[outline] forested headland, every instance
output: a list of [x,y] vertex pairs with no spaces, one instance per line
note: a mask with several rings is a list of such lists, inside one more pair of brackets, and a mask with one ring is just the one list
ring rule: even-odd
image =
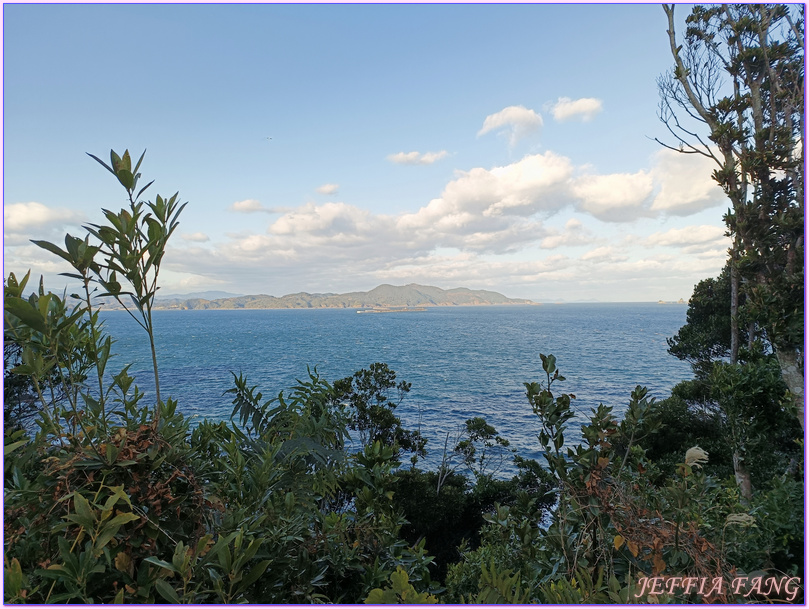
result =
[[[640,385],[628,397],[623,417],[601,404],[580,429],[571,424],[576,391],[561,373],[573,365],[546,353],[525,353],[536,360],[538,378],[525,379],[525,406],[537,416],[543,462],[522,458],[484,418],[471,419],[441,446],[428,446],[420,432],[405,428],[395,411],[411,386],[381,361],[342,379],[326,379],[307,369],[292,388],[256,387],[244,376],[233,374],[231,419],[192,426],[183,412],[183,396],[162,395],[153,314],[165,250],[185,205],[178,196],[152,196],[140,182],[142,160],[111,151],[109,161],[91,155],[125,190],[129,205],[60,244],[33,241],[73,267],[68,275],[82,289],[59,296],[23,271],[4,277],[4,602],[13,603],[572,603],[804,601],[804,7],[796,5],[712,5],[691,10],[685,32],[676,32],[673,6],[665,6],[673,67],[660,80],[660,118],[670,134],[660,144],[685,153],[704,155],[715,162],[714,178],[729,198],[725,224],[732,243],[723,272],[698,283],[689,301],[687,323],[668,342],[670,354],[691,363],[694,375],[658,402]],[[155,398],[147,401],[126,366],[118,367],[113,344],[99,317],[99,299],[113,299],[136,320],[151,351]],[[418,467],[427,450],[443,457],[435,471]],[[504,463],[513,463],[514,477],[502,475]]]

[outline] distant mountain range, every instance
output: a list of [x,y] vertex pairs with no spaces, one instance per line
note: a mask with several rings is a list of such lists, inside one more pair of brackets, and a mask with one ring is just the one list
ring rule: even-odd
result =
[[156,298],[156,300],[177,300],[200,299],[205,299],[209,300],[229,298],[243,296],[243,294],[232,293],[223,291],[210,290],[212,291],[207,291],[182,294],[168,294],[164,295],[158,291]]
[[445,290],[437,287],[414,284],[399,286],[383,284],[367,292],[352,292],[344,294],[324,293],[309,294],[304,292],[277,297],[262,294],[209,299],[187,295],[159,299],[155,301],[155,309],[195,310],[202,309],[291,309],[314,308],[386,308],[440,306],[519,305],[534,305],[539,303],[523,299],[512,299],[494,291],[459,288]]

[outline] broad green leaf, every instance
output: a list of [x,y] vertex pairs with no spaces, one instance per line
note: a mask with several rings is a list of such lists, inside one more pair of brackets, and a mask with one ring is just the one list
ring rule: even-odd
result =
[[48,334],[48,328],[45,319],[42,314],[27,301],[17,297],[10,297],[5,299],[4,305],[5,311],[16,317],[23,323],[30,328],[43,334]]
[[96,519],[92,509],[88,501],[80,493],[76,492],[73,495],[75,513],[68,514],[67,519],[78,524],[88,530],[92,530]]
[[131,172],[131,158],[128,150],[129,149],[125,150],[124,154],[121,160],[121,167],[125,168],[126,170]]
[[131,190],[133,187],[134,178],[133,174],[129,171],[125,169],[120,169],[115,173],[119,181],[127,190]]
[[248,574],[242,581],[240,587],[242,591],[248,587],[263,575],[269,565],[273,561],[269,560],[264,560],[253,567]]
[[110,154],[111,165],[115,173],[120,169],[122,165],[122,161],[120,156],[111,149]]
[[391,589],[384,590],[377,588],[370,591],[368,597],[363,602],[366,604],[397,604],[398,600],[396,595]]
[[108,526],[120,526],[126,523],[141,519],[139,516],[131,512],[126,512],[117,515],[109,521]]
[[180,600],[176,592],[173,587],[164,580],[158,579],[155,583],[155,587],[162,597],[169,601],[173,603],[179,604]]

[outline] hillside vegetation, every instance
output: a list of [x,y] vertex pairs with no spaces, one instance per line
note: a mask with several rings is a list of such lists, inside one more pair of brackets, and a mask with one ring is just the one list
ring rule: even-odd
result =
[[413,284],[398,286],[383,284],[367,292],[353,292],[342,294],[312,294],[304,292],[277,297],[265,295],[255,295],[209,300],[198,298],[187,299],[177,298],[155,300],[155,309],[289,309],[312,308],[380,308],[426,306],[516,305],[537,304],[529,300],[508,298],[496,292],[484,290],[472,290],[465,288],[458,288],[447,290],[436,287]]

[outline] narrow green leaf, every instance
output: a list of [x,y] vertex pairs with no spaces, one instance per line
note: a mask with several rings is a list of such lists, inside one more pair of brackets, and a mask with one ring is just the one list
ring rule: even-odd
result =
[[68,253],[60,248],[54,244],[47,241],[41,240],[31,240],[31,242],[40,247],[62,258],[68,262],[72,264],[72,261]]
[[144,157],[145,157],[146,150],[144,150],[136,164],[134,171],[134,173],[137,173],[139,169]]
[[142,188],[140,190],[135,198],[138,199],[154,182],[154,180],[152,180]]
[[111,167],[106,164],[106,163],[96,156],[90,153],[85,153],[89,156],[95,160],[104,167],[111,173],[115,173]]
[[166,569],[174,573],[175,568],[172,564],[162,560],[158,559],[155,557],[148,557],[144,559],[144,562]]

